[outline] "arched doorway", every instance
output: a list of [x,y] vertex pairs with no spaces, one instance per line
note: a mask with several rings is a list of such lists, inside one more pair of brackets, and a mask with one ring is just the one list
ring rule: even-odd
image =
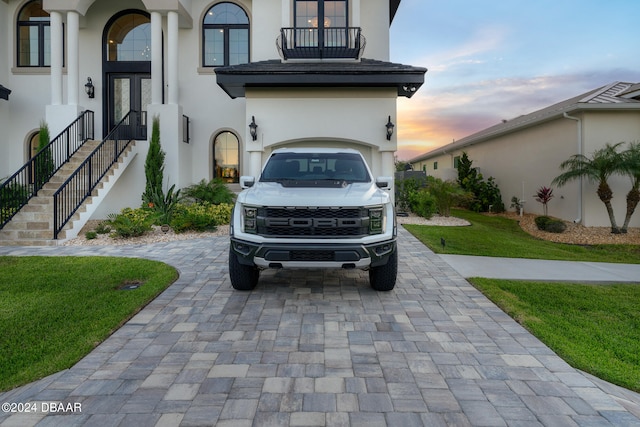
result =
[[105,135],[131,111],[141,112],[133,118],[130,125],[135,139],[146,139],[146,109],[151,100],[151,26],[149,14],[138,10],[127,10],[119,13],[110,19],[105,28],[103,35],[103,48],[104,98],[106,102],[104,110]]
[[236,135],[228,131],[223,131],[216,136],[213,143],[213,177],[222,179],[227,183],[238,183],[240,174],[239,155],[239,141]]

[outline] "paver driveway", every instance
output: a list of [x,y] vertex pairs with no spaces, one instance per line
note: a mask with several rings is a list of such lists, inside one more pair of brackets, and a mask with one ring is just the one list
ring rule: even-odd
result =
[[231,290],[227,270],[228,239],[223,237],[144,246],[110,247],[0,248],[0,255],[104,255],[142,257],[164,261],[181,270],[179,280],[73,368],[29,385],[0,395],[0,402],[35,404],[37,413],[0,413],[0,426],[231,426],[389,425],[568,426],[640,425],[635,404],[613,397],[586,376],[574,370],[477,291],[442,260],[401,228],[399,277],[395,291],[380,294],[369,287],[366,273],[355,271],[270,271],[263,274],[256,291],[245,293]]

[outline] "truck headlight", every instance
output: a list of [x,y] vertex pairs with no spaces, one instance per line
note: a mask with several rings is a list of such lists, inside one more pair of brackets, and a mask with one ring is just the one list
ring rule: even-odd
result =
[[369,230],[370,234],[379,234],[383,233],[384,225],[384,209],[381,207],[374,208],[369,208]]
[[253,234],[257,233],[257,208],[255,207],[243,206],[242,216],[243,226],[244,232]]

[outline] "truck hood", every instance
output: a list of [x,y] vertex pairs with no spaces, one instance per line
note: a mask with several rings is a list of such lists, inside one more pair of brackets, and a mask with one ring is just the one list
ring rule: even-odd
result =
[[380,189],[373,183],[353,183],[340,188],[310,187],[285,187],[278,183],[272,182],[257,182],[254,186],[241,192],[238,196],[239,203],[260,206],[284,206],[291,207],[295,206],[308,207],[355,207],[377,205],[388,203],[390,198],[388,193]]

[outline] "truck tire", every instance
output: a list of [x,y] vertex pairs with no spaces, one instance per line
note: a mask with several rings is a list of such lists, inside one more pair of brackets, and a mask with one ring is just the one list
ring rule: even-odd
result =
[[229,271],[232,287],[237,290],[246,291],[253,290],[257,285],[259,277],[259,270],[255,267],[244,265],[239,262],[236,254],[230,249],[229,256]]
[[369,268],[369,278],[371,287],[377,291],[391,291],[395,287],[397,272],[398,260],[397,249],[389,258],[387,264],[376,267]]

